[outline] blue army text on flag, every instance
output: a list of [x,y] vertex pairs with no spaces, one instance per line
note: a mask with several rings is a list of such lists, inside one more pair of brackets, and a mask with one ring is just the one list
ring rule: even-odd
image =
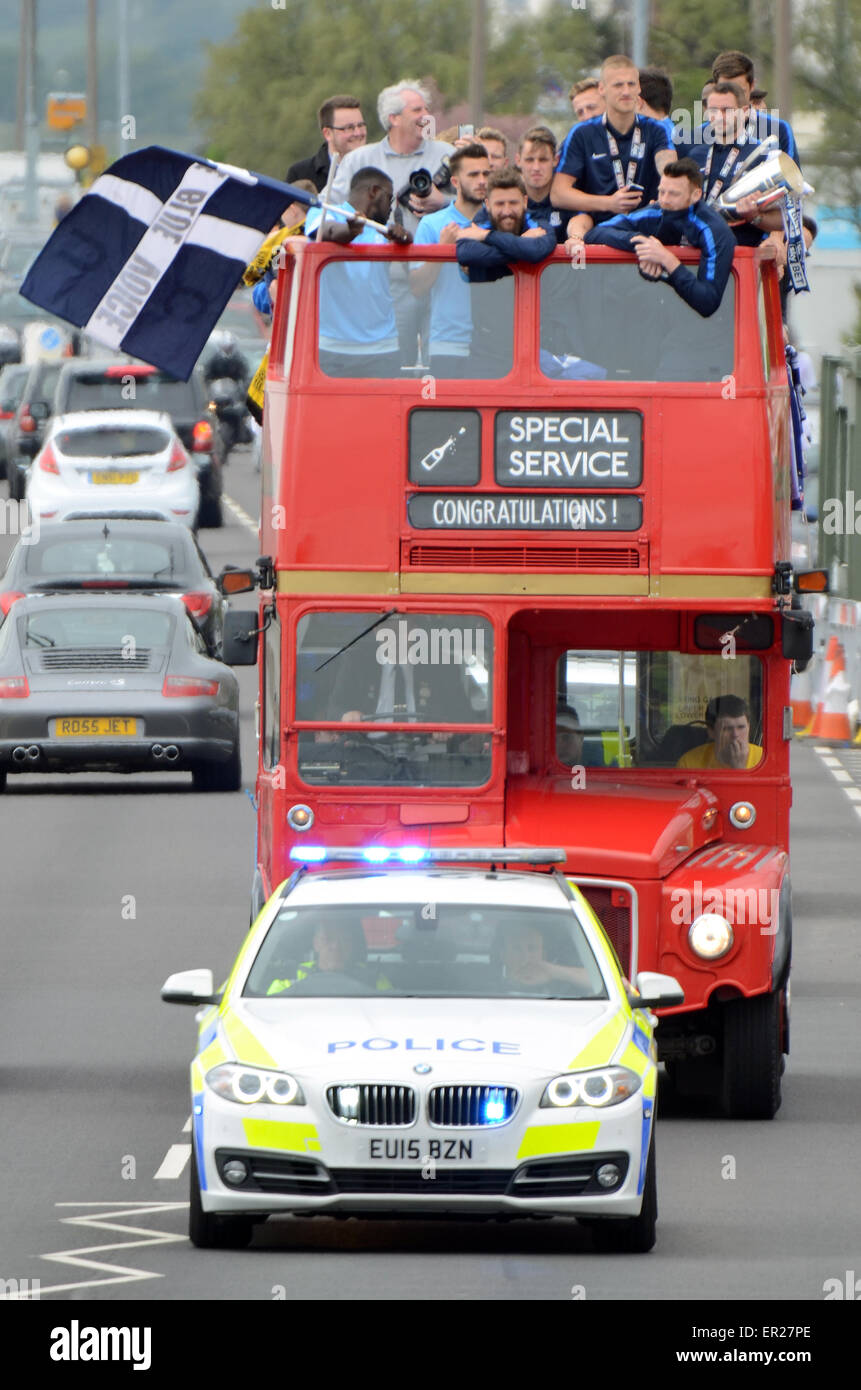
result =
[[27,299],[80,328],[106,347],[127,353],[186,380],[245,269],[288,204],[316,205],[318,200],[305,191],[255,173],[153,145],[122,157],[95,181],[87,193],[61,221],[30,268],[19,292]]

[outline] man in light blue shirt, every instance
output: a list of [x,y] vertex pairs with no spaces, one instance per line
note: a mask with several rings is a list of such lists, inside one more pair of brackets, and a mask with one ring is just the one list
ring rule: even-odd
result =
[[[443,264],[434,261],[411,265],[410,288],[418,298],[430,293],[430,373],[441,378],[462,377],[468,375],[472,325],[469,285],[456,264]],[[423,217],[416,230],[415,245],[455,245],[459,230],[469,225],[481,207],[485,196],[490,166],[488,155],[482,143],[474,142],[458,149],[450,160],[451,179],[456,195],[453,203]]]
[[[319,304],[319,365],[327,375],[339,377],[400,377],[397,329],[389,279],[389,263],[357,259],[353,262],[337,262],[325,266],[320,277]],[[346,211],[384,222],[391,206],[392,183],[386,174],[372,166],[360,169],[351,180]],[[345,215],[328,212],[323,229],[323,239],[351,245],[384,245],[388,239],[407,245],[412,238],[402,227],[391,226],[385,235]],[[322,219],[322,209],[311,209],[304,228],[308,237],[315,237]]]

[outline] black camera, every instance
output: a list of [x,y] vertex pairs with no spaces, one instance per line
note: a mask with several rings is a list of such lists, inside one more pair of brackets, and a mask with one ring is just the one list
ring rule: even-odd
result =
[[434,181],[429,171],[424,168],[419,168],[411,173],[407,182],[397,195],[396,199],[397,205],[408,209],[411,198],[424,198],[429,194],[434,185]]

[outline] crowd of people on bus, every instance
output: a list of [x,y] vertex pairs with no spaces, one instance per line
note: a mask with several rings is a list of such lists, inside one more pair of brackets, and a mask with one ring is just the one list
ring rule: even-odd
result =
[[[458,266],[431,263],[391,266],[384,314],[376,325],[366,323],[367,300],[341,306],[339,329],[333,294],[328,297],[321,347],[336,358],[366,358],[362,375],[382,374],[377,358],[398,352],[402,367],[423,359],[441,376],[457,375],[474,351],[497,330],[494,317],[472,326],[466,309],[469,286],[505,278],[512,261],[542,261],[560,244],[575,258],[589,245],[608,245],[634,253],[641,276],[665,282],[699,315],[712,316],[720,306],[736,245],[755,246],[770,237],[776,247],[785,303],[787,286],[784,223],[780,207],[761,208],[754,193],[735,201],[730,217],[718,204],[753,151],[768,137],[798,165],[796,141],[788,123],[766,109],[767,93],[756,87],[753,60],[737,50],[718,54],[702,93],[704,121],[673,124],[671,76],[657,68],[638,69],[630,58],[617,54],[605,59],[598,75],[575,82],[569,94],[575,121],[560,146],[549,126],[533,125],[511,151],[503,131],[490,127],[454,127],[437,135],[425,88],[409,78],[381,91],[376,110],[384,136],[371,144],[360,101],[350,94],[333,94],[318,110],[323,144],[287,170],[286,180],[314,190],[345,213],[313,211],[303,223],[299,205],[291,207],[279,240],[288,251],[297,235],[370,246],[388,240],[455,247]],[[275,294],[271,269],[254,291],[257,308],[269,312]],[[682,244],[700,249],[699,265],[684,264],[672,248]],[[806,247],[816,234],[815,222],[804,218]],[[398,343],[392,348],[391,314]]]

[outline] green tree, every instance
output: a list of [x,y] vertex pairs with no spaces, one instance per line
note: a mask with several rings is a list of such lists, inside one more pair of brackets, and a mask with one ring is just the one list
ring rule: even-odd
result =
[[807,57],[799,86],[808,106],[820,111],[823,118],[823,135],[809,154],[815,168],[818,200],[846,210],[861,234],[861,9],[855,0],[821,0],[807,15],[799,36]]
[[692,111],[696,101],[700,100],[703,85],[709,79],[714,58],[723,51],[737,49],[747,53],[754,59],[758,78],[762,57],[757,34],[752,27],[750,0],[722,0],[718,5],[712,0],[655,0],[649,34],[649,64],[663,68],[670,73],[674,86],[673,107]]
[[280,178],[292,160],[310,153],[321,141],[315,114],[322,100],[336,92],[350,92],[362,101],[369,127],[369,142],[382,137],[376,118],[376,98],[381,87],[400,78],[433,79],[445,106],[463,97],[468,83],[469,27],[461,0],[332,0],[285,0],[284,9],[254,9],[241,15],[234,38],[223,44],[209,46],[205,82],[195,101],[195,114],[205,135],[207,150]]

